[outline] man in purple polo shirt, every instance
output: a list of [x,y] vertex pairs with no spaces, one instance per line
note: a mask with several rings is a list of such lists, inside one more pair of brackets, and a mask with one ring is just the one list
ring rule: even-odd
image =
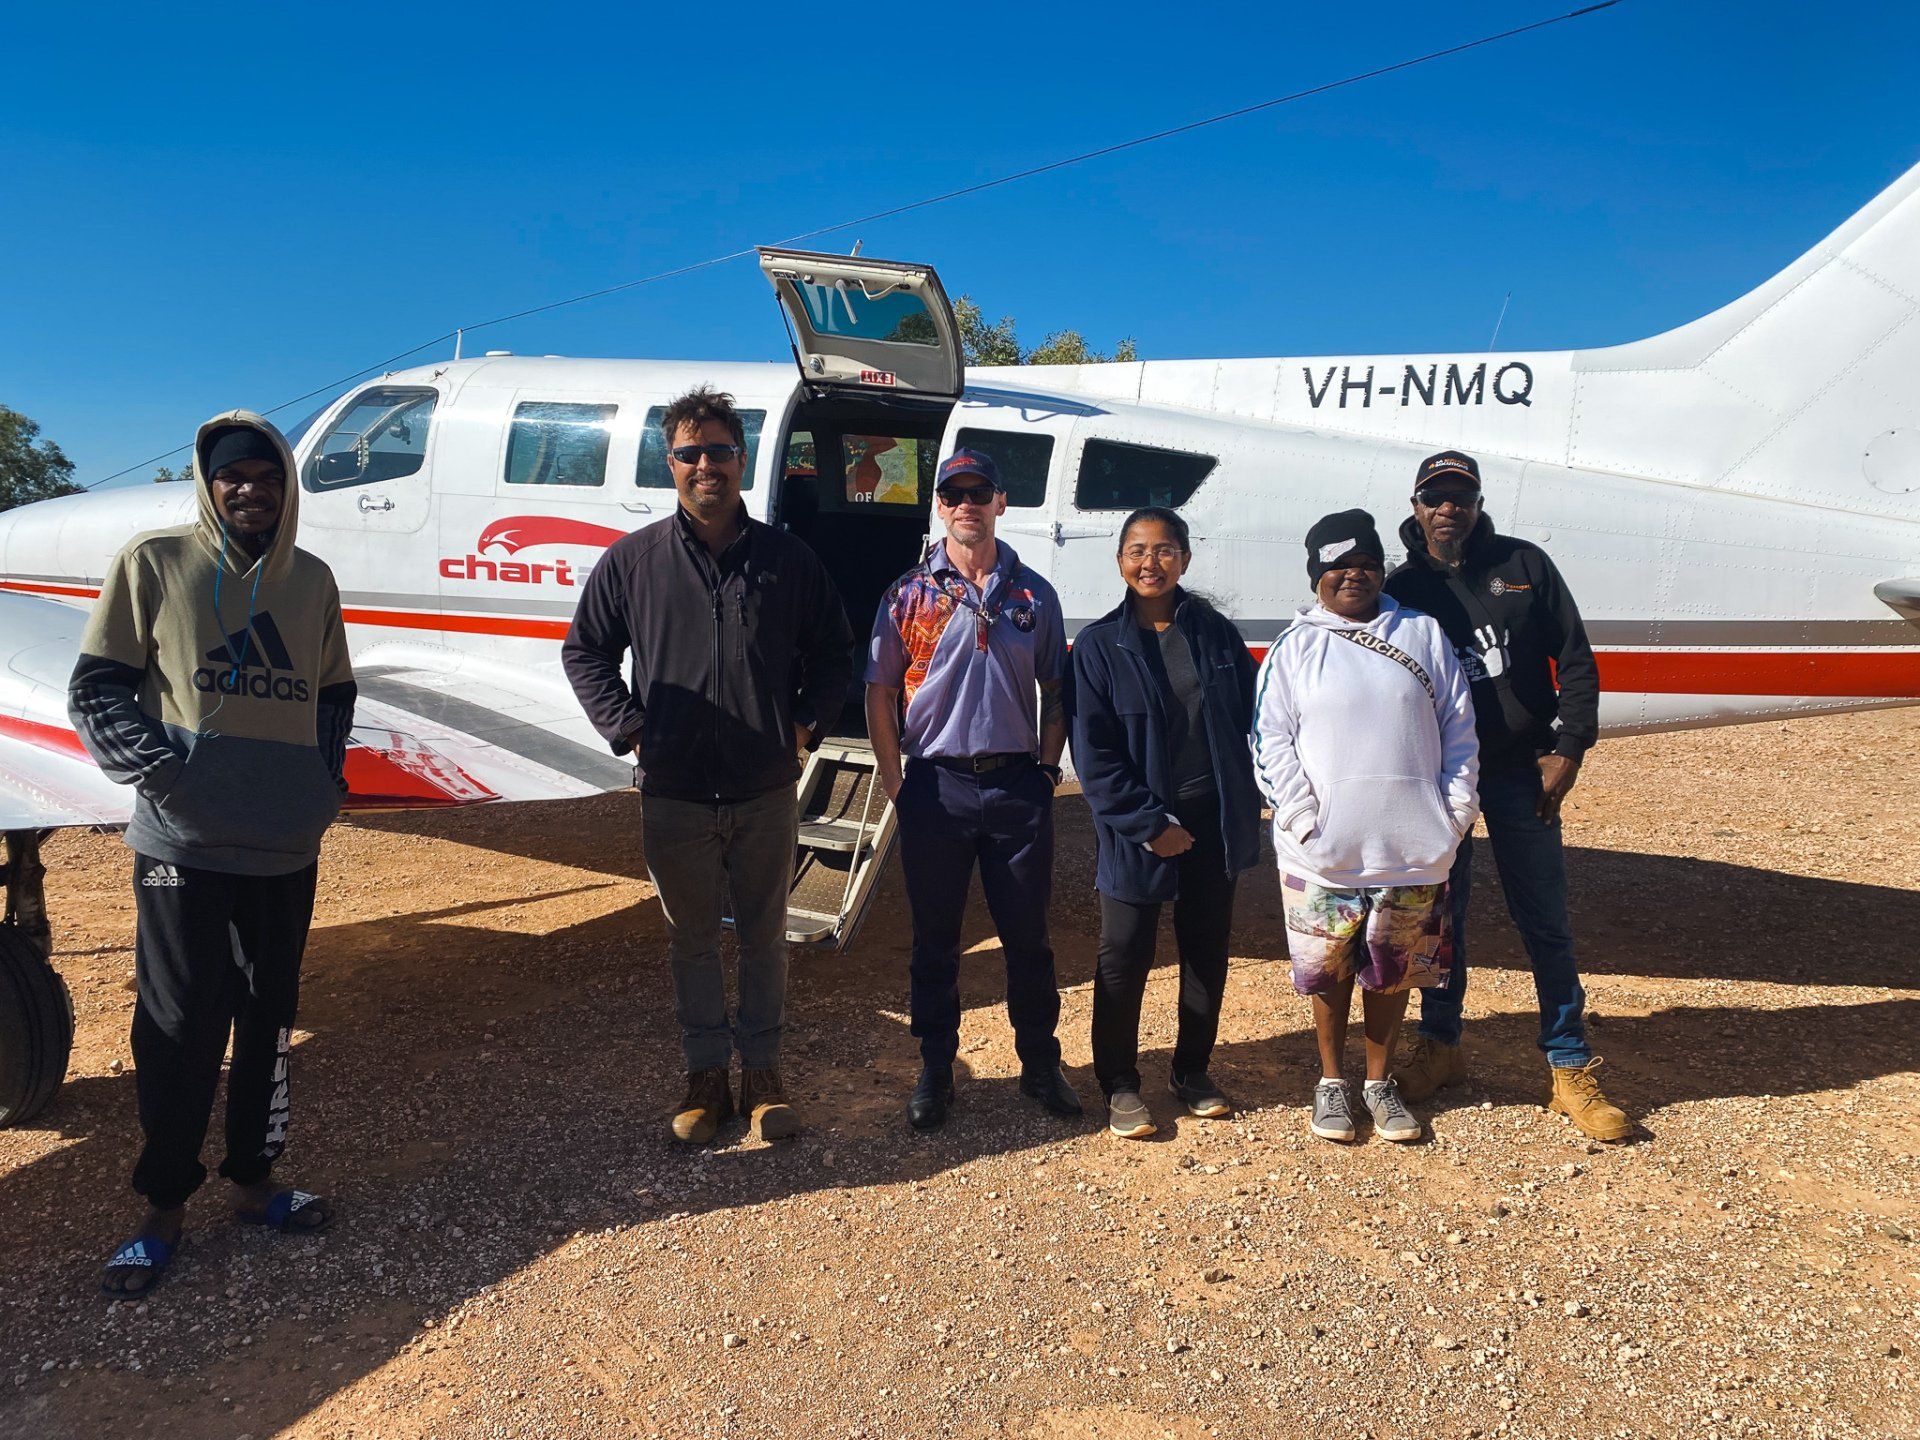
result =
[[959,1032],[958,956],[964,910],[975,861],[1008,967],[1007,1005],[1021,1067],[1020,1090],[1059,1116],[1080,1115],[1082,1103],[1060,1069],[1059,1000],[1047,923],[1053,860],[1052,800],[1069,726],[1063,688],[1068,653],[1055,590],[993,534],[1007,501],[992,458],[963,448],[941,463],[936,478],[937,509],[947,536],[884,594],[876,616],[866,672],[866,712],[880,779],[896,808],[913,929],[910,996],[911,1030],[921,1043],[923,1070],[906,1108],[913,1128],[932,1131],[944,1122],[953,1097],[952,1072]]

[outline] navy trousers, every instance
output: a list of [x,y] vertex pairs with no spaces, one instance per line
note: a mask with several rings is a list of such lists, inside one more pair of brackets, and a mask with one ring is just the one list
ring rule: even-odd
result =
[[[1560,821],[1542,821],[1535,812],[1542,786],[1537,768],[1482,771],[1479,783],[1479,796],[1507,906],[1529,956],[1535,982],[1540,1020],[1538,1044],[1553,1067],[1583,1067],[1592,1057],[1584,1027],[1584,991],[1579,979],[1568,909],[1568,889]],[[1473,847],[1470,835],[1461,845],[1450,876],[1453,931],[1453,966],[1447,984],[1421,991],[1419,1032],[1450,1044],[1458,1044],[1462,1030],[1462,1007],[1468,979],[1467,942]]]
[[983,893],[1003,950],[1007,973],[1007,1008],[1022,1069],[1043,1069],[1059,1063],[1060,1047],[1055,1034],[1060,1006],[1047,923],[1053,868],[1052,785],[1035,764],[1012,764],[977,775],[916,760],[908,762],[896,803],[900,849],[913,926],[910,989],[911,1032],[920,1042],[924,1064],[937,1070],[950,1067],[957,1052],[961,1010],[958,982],[959,949],[967,897],[977,862]]

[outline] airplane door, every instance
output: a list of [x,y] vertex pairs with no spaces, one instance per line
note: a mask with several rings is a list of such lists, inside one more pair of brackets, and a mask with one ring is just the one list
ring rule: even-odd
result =
[[358,392],[320,428],[301,467],[302,502],[301,525],[361,534],[411,534],[422,529],[431,514],[430,443],[439,394],[433,387],[376,385]]
[[964,386],[964,367],[956,322],[940,280],[931,266],[760,247],[759,262],[785,312],[802,376],[810,386],[838,391],[958,399]]

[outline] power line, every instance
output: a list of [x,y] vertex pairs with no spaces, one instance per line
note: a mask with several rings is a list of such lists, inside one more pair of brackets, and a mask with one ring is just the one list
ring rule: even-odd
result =
[[[782,247],[888,219],[1258,113],[1461,54],[1590,15],[1617,5],[1621,0],[1602,0],[1564,13],[1252,104],[847,220],[805,231],[775,242]],[[664,271],[455,328],[392,356],[320,386],[262,412],[269,416],[392,367],[395,363],[455,337],[456,333],[472,332],[691,274],[755,254],[755,247],[747,247]],[[82,487],[89,490],[176,456],[191,445],[181,445]]]

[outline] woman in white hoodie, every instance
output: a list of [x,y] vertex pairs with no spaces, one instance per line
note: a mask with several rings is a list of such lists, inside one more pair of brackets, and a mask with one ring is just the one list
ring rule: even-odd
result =
[[1446,880],[1456,851],[1477,813],[1478,751],[1469,685],[1438,622],[1381,594],[1385,552],[1370,514],[1353,510],[1323,517],[1307,534],[1308,572],[1317,598],[1272,645],[1258,675],[1253,741],[1259,784],[1273,808],[1273,838],[1282,876],[1293,984],[1312,1001],[1323,1074],[1315,1093],[1311,1132],[1332,1141],[1355,1139],[1353,1108],[1341,1064],[1355,979],[1362,988],[1367,1067],[1363,1098],[1378,1136],[1402,1142],[1421,1133],[1388,1077],[1390,1055],[1411,988],[1443,982],[1451,962]]

